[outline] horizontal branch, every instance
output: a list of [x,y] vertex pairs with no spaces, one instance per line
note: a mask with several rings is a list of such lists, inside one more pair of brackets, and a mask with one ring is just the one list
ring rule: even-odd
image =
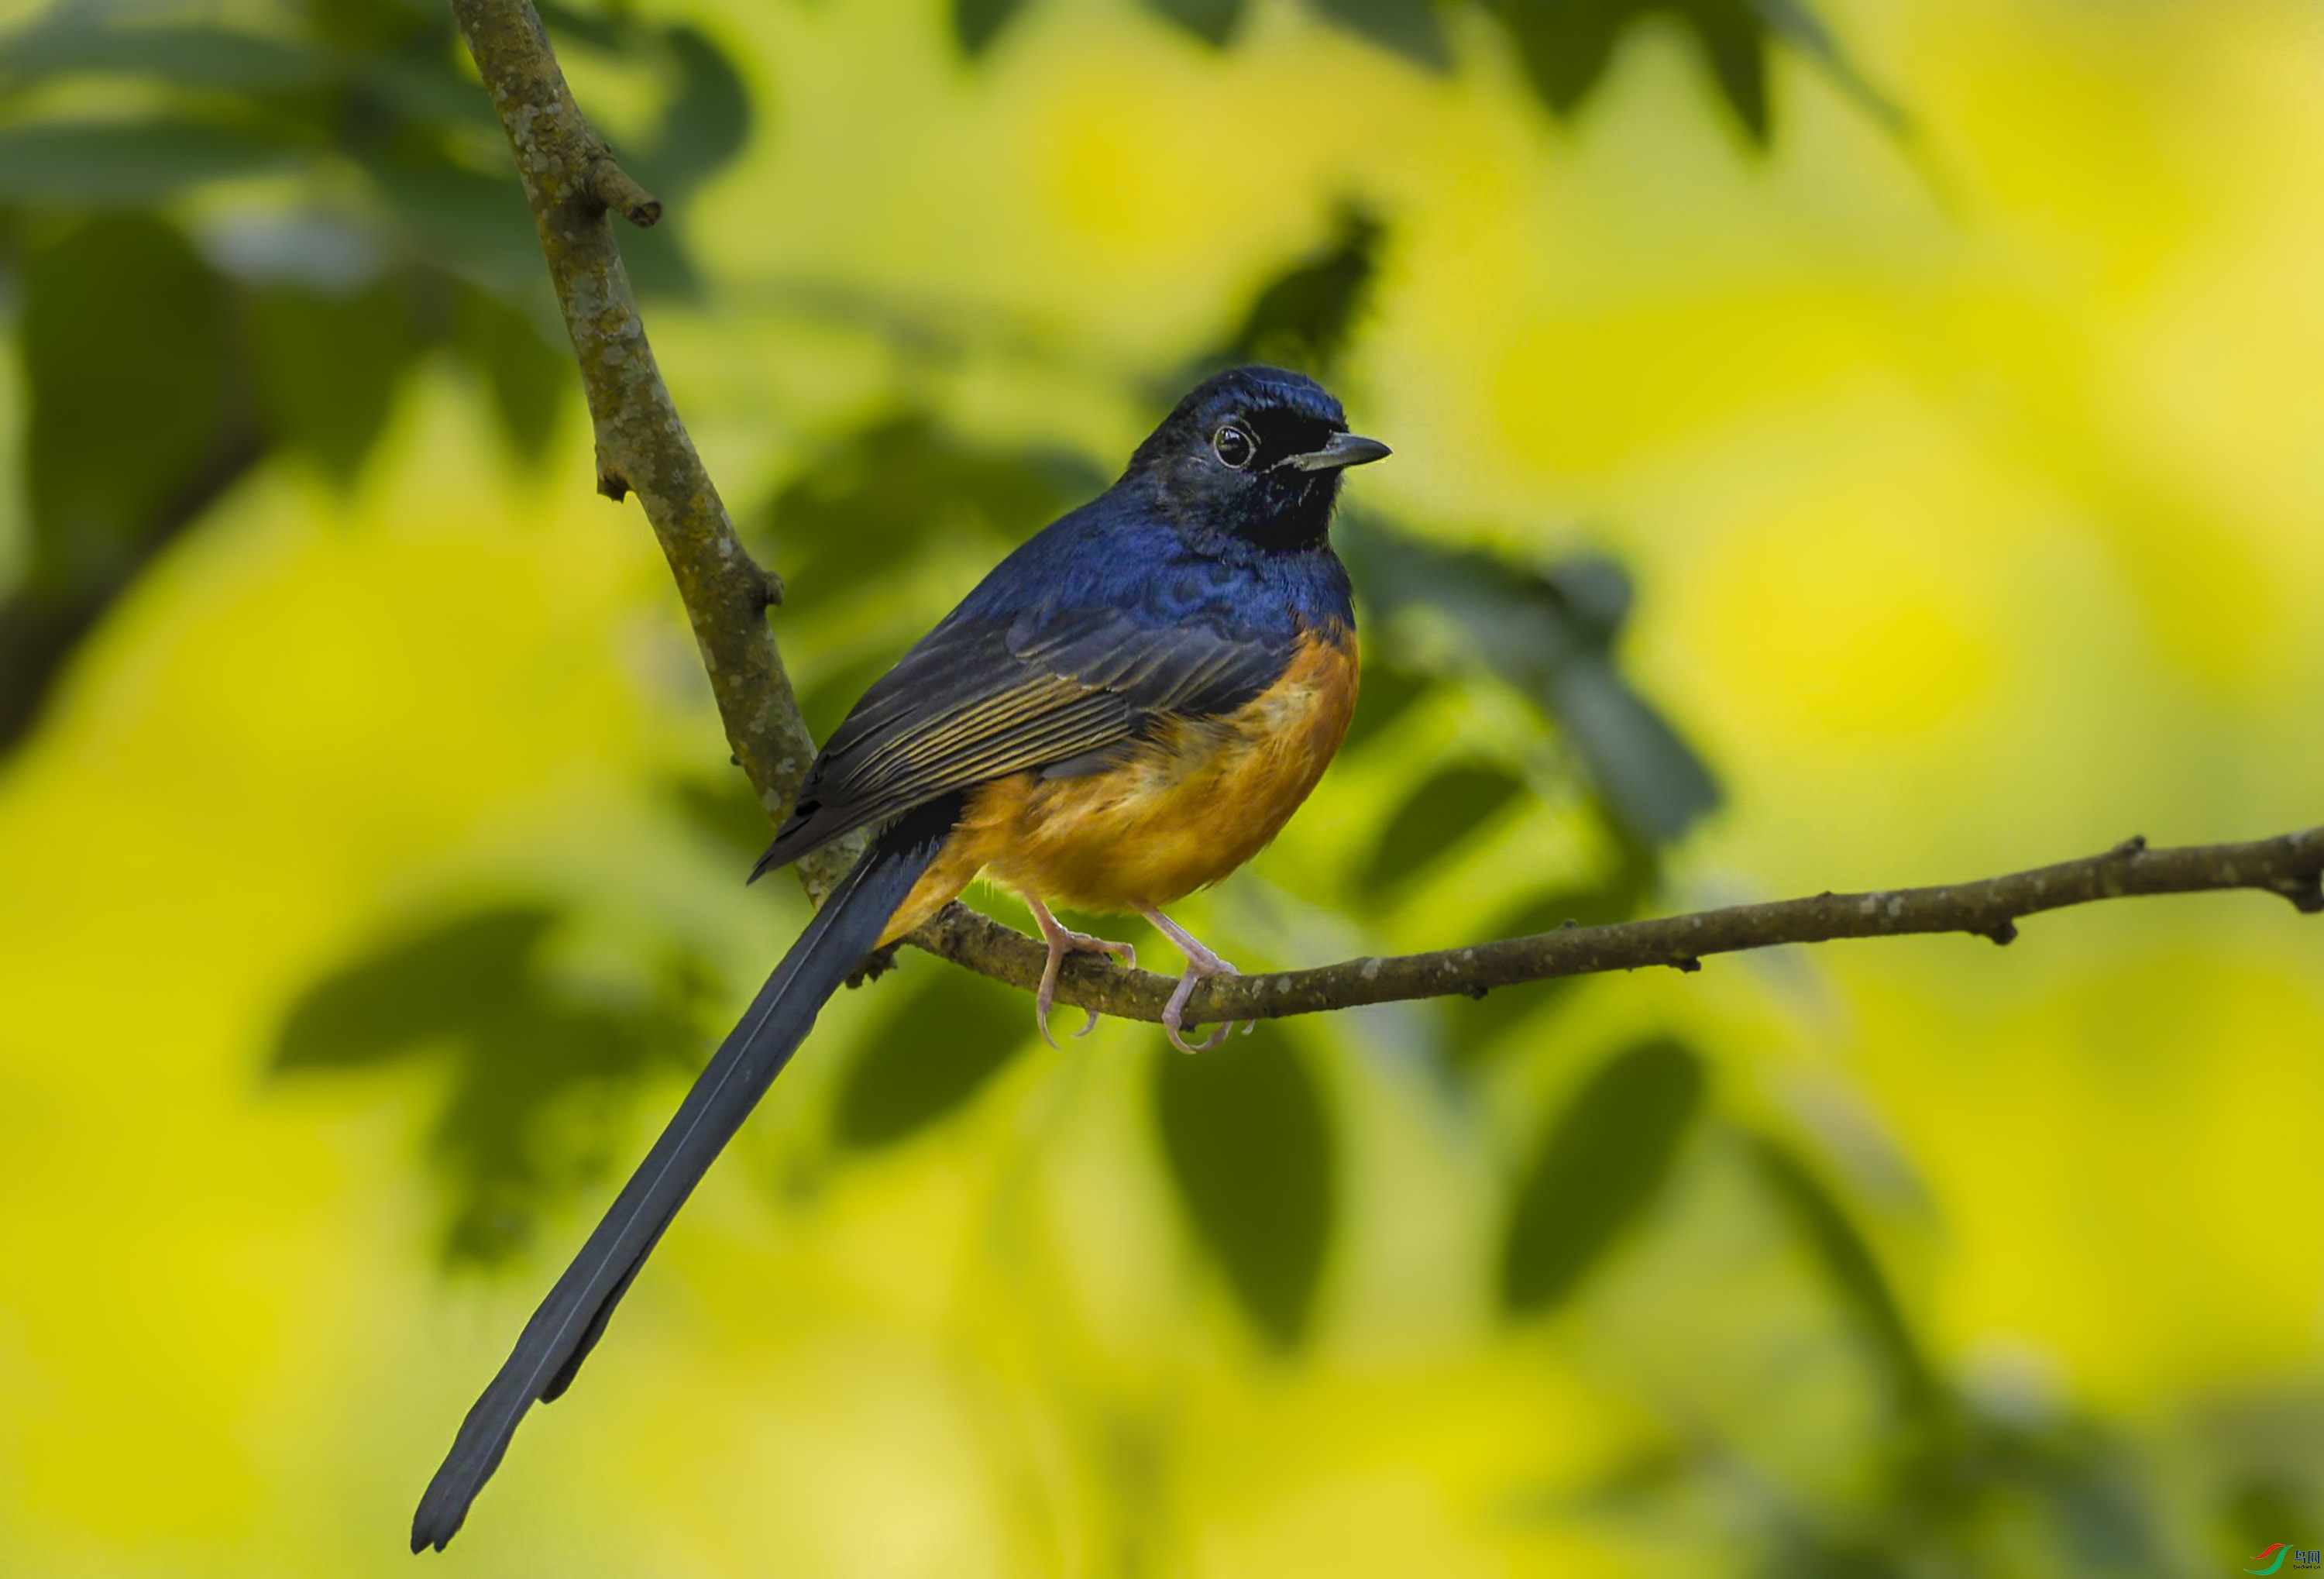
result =
[[[1690,914],[1557,931],[1416,955],[1360,958],[1318,968],[1212,979],[1195,990],[1186,1011],[1190,1023],[1279,1018],[1390,1002],[1464,995],[1549,979],[1658,966],[1692,972],[1709,956],[1785,945],[1932,933],[1969,933],[2008,944],[2024,917],[2071,906],[2131,897],[2246,889],[2281,895],[2304,913],[2324,912],[2324,826],[2251,843],[2153,849],[2133,838],[2107,854],[1988,879],[1942,886],[1841,894],[1742,905]],[[1038,942],[954,903],[909,940],[1003,983],[1030,990],[1038,981],[1046,955]],[[1076,955],[1061,971],[1057,1001],[1116,1017],[1157,1021],[1177,979]]]

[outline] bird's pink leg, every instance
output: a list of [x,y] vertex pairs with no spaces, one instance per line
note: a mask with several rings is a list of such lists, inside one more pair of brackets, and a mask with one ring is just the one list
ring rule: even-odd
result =
[[1182,1038],[1184,1008],[1196,983],[1213,975],[1239,974],[1231,964],[1220,957],[1158,910],[1142,907],[1139,913],[1186,956],[1186,969],[1165,1010],[1162,1022],[1170,1039],[1178,1049],[1191,1054],[1215,1048],[1234,1030],[1234,1022],[1229,1020],[1202,1043],[1191,1045]]
[[[1041,900],[1028,893],[1023,896],[1047,943],[1047,956],[1037,994],[1037,1022],[1043,1039],[1054,1048],[1058,1047],[1047,1026],[1057,977],[1064,957],[1070,952],[1102,953],[1121,959],[1126,965],[1136,966],[1134,946],[1070,930],[1058,922]],[[1084,1038],[1098,1024],[1099,1013],[1088,1009],[1088,1022],[1074,1035]]]

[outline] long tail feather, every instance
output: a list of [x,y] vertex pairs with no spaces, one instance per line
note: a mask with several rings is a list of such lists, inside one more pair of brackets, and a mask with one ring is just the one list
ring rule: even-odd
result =
[[466,1416],[447,1457],[428,1488],[413,1519],[411,1549],[443,1548],[460,1527],[474,1499],[501,1462],[515,1429],[532,1403],[559,1397],[601,1334],[615,1305],[692,1189],[789,1059],[824,1004],[876,943],[894,912],[935,858],[960,812],[958,796],[916,809],[890,829],[852,870],[780,962],[579,1253],[524,1328],[510,1357]]

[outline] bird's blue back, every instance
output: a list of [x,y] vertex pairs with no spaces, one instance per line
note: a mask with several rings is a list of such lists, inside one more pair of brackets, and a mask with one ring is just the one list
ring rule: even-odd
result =
[[938,631],[962,621],[1003,621],[1080,609],[1111,608],[1129,614],[1143,627],[1158,630],[1208,620],[1241,637],[1289,650],[1303,630],[1336,634],[1353,629],[1352,594],[1347,573],[1328,545],[1294,550],[1265,549],[1222,533],[1197,534],[1158,517],[1145,500],[1120,485],[1056,521],[1013,550],[972,590]]

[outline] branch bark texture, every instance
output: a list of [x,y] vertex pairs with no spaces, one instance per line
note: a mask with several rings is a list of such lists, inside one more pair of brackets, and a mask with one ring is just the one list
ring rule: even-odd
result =
[[[595,434],[600,491],[617,501],[635,492],[670,563],[735,756],[771,819],[786,812],[815,752],[765,616],[781,596],[780,582],[745,550],[669,397],[649,346],[607,216],[613,211],[648,227],[662,208],[623,171],[576,108],[530,0],[451,0],[452,8],[507,133],[581,370]],[[2324,826],[2252,843],[2153,850],[2136,838],[2096,856],[1985,880],[1936,887],[1819,896],[1551,933],[1412,956],[1358,959],[1314,969],[1210,980],[1190,1000],[1190,1020],[1270,1019],[1397,1001],[1466,994],[1560,977],[1656,966],[1693,972],[1704,956],[1781,945],[1930,933],[1966,933],[2009,943],[2022,918],[2067,906],[2137,896],[2250,888],[2288,898],[2303,913],[2324,910]],[[954,902],[909,940],[923,949],[1028,992],[1039,982],[1045,951],[1032,939]],[[1158,1022],[1176,978],[1079,957],[1065,962],[1056,1000],[1117,1017]],[[856,856],[857,840],[813,856],[801,876],[818,899]]]
[[[2239,889],[2278,894],[2306,913],[2324,913],[2324,826],[2252,843],[2152,850],[2135,838],[2103,854],[1994,878],[1942,886],[1840,894],[1742,905],[1679,916],[1557,931],[1416,955],[1357,959],[1314,969],[1210,980],[1189,1000],[1188,1017],[1207,1022],[1277,1018],[1390,1002],[1456,995],[1480,997],[1490,990],[1553,978],[1653,967],[1695,971],[1705,956],[1788,944],[1938,933],[1973,934],[2004,944],[2015,939],[2017,920],[2040,912],[2110,899]],[[990,976],[1028,988],[1037,984],[1045,955],[1034,940],[954,906],[919,934],[940,952]],[[1077,955],[1062,972],[1058,1000],[1115,1016],[1157,1021],[1176,978],[1120,969]]]
[[[816,752],[765,615],[781,598],[780,579],[757,565],[740,540],[660,377],[607,216],[615,211],[642,228],[659,220],[662,206],[625,172],[576,106],[530,0],[451,0],[451,8],[508,137],[579,365],[595,433],[599,491],[616,502],[636,494],[674,575],[734,757],[773,820],[786,813]],[[829,848],[803,863],[802,877],[818,898],[851,863],[860,845]]]

